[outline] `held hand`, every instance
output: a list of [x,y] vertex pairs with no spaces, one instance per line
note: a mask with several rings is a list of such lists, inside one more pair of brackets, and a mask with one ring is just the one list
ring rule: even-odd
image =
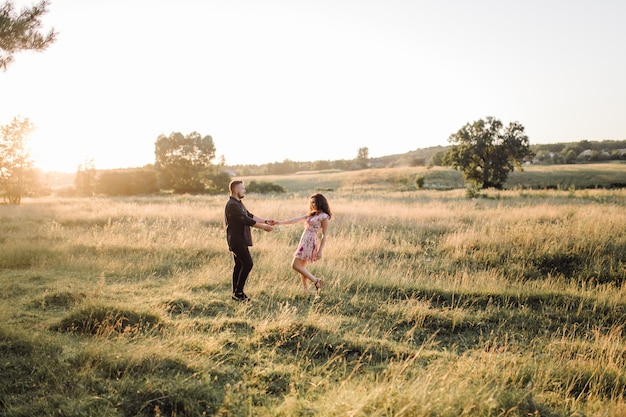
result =
[[277,221],[273,219],[268,219],[270,220],[266,220],[266,224],[271,225],[269,226],[273,226],[277,225],[278,222]]

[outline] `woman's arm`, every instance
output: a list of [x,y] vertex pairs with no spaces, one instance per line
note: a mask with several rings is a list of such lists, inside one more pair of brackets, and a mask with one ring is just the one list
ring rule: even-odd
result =
[[325,246],[329,227],[329,220],[327,217],[326,219],[322,220],[322,236],[320,242],[320,246],[317,252],[317,259],[321,259],[322,257],[323,250]]
[[293,224],[304,221],[306,219],[306,215],[302,216],[286,220],[278,221],[277,220],[276,225]]

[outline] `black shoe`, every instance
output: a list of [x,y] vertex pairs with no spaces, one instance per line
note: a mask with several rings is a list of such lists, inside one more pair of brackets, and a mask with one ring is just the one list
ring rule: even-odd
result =
[[243,302],[249,302],[250,300],[250,299],[246,294],[242,293],[233,293],[232,295],[232,299],[236,301]]

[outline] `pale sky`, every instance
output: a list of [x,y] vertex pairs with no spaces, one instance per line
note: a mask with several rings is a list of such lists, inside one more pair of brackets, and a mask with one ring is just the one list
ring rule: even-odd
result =
[[[7,124],[16,116],[28,117],[36,127],[28,142],[37,168],[75,172],[78,165],[92,158],[97,169],[136,167],[154,162],[154,144],[159,134],[198,132],[213,137],[218,157],[224,155],[227,164],[353,159],[360,147],[367,147],[371,158],[439,145],[448,146],[448,137],[469,122],[492,115],[506,124],[518,120],[525,128],[531,144],[626,138],[626,1],[611,0],[229,0],[52,0],[43,23],[59,32],[57,40],[45,53],[19,52],[6,72],[0,72],[0,124]],[[36,1],[13,1],[18,10]]]

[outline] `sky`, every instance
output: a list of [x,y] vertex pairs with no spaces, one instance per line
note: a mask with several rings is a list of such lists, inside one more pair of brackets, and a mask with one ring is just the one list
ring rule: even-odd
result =
[[[51,0],[48,13],[43,17],[44,31],[52,27],[58,32],[57,41],[44,52],[22,52],[0,77],[0,125],[6,125],[15,117],[28,118],[36,127],[27,140],[35,166],[45,171],[75,172],[79,164],[92,160],[97,169],[140,167],[154,162],[154,145],[160,134],[196,132],[213,137],[217,158],[224,156],[227,165],[279,162],[354,159],[359,148],[367,147],[371,158],[448,144],[448,138],[466,124],[491,115],[504,123],[521,122],[531,144],[626,139],[626,24],[626,2],[614,0],[181,0]],[[12,1],[17,9],[33,5],[35,1]]]

